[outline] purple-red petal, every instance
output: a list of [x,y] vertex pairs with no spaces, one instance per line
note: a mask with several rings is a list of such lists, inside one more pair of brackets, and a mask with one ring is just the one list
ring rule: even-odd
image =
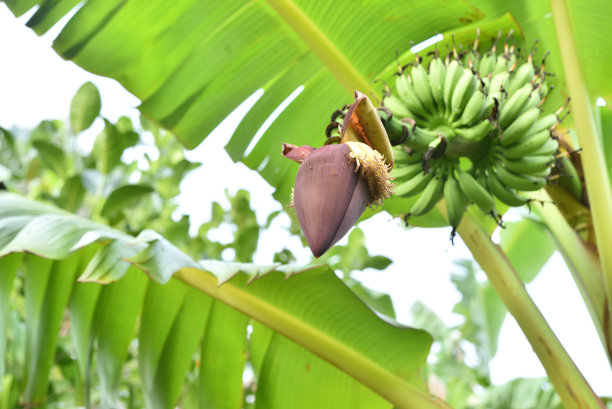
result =
[[284,143],[282,145],[282,154],[287,158],[299,163],[302,163],[305,158],[312,152],[316,149],[308,145],[298,146],[292,144]]
[[355,170],[355,163],[349,156],[350,148],[344,144],[337,145],[327,145],[312,151],[303,161],[298,171],[294,191],[294,203],[300,226],[315,257],[319,257],[346,234],[362,214],[370,200],[370,195],[367,183]]

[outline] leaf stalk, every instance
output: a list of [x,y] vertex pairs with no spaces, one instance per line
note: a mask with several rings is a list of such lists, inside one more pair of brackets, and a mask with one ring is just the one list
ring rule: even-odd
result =
[[590,96],[581,67],[582,60],[578,54],[567,0],[551,0],[551,7],[558,40],[564,69],[566,78],[566,83],[571,99],[572,116],[582,150],[581,154],[585,179],[588,192],[593,193],[589,196],[591,212],[594,224],[595,237],[602,269],[603,281],[607,298],[608,316],[610,316],[610,300],[612,300],[612,228],[612,192],[604,155],[603,139],[594,108],[594,99]]

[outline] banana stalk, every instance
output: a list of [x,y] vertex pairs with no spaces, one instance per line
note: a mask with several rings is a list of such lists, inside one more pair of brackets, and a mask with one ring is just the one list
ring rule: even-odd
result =
[[[457,230],[478,263],[488,276],[489,281],[521,328],[541,362],[561,399],[566,409],[605,409],[604,405],[586,381],[548,325],[541,313],[527,292],[523,283],[518,276],[500,247],[492,242],[489,236],[473,215],[467,212]],[[443,207],[438,208],[443,211]]]

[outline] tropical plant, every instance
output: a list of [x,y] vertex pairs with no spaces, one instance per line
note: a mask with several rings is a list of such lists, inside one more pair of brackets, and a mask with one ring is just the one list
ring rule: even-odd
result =
[[[598,96],[611,103],[611,86],[605,74],[612,55],[609,24],[610,4],[602,0],[579,4],[558,0],[508,4],[485,0],[434,2],[426,1],[349,3],[269,1],[196,2],[46,2],[4,1],[17,16],[38,5],[27,25],[42,34],[79,3],[79,7],[53,44],[58,53],[92,72],[114,78],[142,100],[141,113],[175,134],[186,147],[193,148],[242,101],[261,87],[265,92],[246,116],[226,146],[229,155],[255,169],[276,189],[275,197],[286,203],[297,169],[278,154],[279,135],[291,134],[291,143],[317,146],[331,111],[346,104],[355,88],[381,103],[381,82],[390,83],[398,67],[421,59],[409,51],[412,43],[420,43],[442,32],[442,40],[419,53],[497,39],[499,31],[509,34],[520,48],[529,48],[539,39],[538,49],[550,51],[545,70],[556,74],[547,80],[556,87],[545,106],[555,109],[570,95],[572,114],[563,124],[572,131],[565,137],[565,166],[583,173],[588,200],[551,182],[534,196],[543,206],[533,206],[536,221],[521,223],[515,243],[539,243],[532,230],[549,233],[571,269],[609,356],[612,337],[608,318],[612,284],[611,230],[612,212],[608,137],[612,118],[609,108],[594,105]],[[26,344],[23,378],[25,403],[39,402],[46,393],[45,374],[56,346],[42,335],[58,331],[65,303],[84,303],[71,308],[81,384],[88,385],[87,373],[91,360],[116,377],[101,381],[105,399],[116,397],[117,369],[127,350],[127,334],[120,344],[105,337],[118,322],[106,321],[94,304],[123,302],[133,323],[144,298],[138,341],[139,370],[146,403],[152,407],[172,407],[178,399],[194,351],[203,332],[197,395],[201,406],[240,407],[242,399],[236,389],[246,362],[243,352],[248,338],[251,365],[258,381],[255,402],[257,407],[448,407],[428,393],[421,373],[432,340],[424,331],[391,326],[369,312],[327,266],[308,268],[221,263],[209,260],[197,264],[150,228],[164,232],[169,215],[151,220],[129,205],[161,190],[137,184],[93,204],[90,220],[8,193],[0,195],[0,213],[5,296],[19,270],[25,276]],[[554,335],[524,288],[522,270],[537,271],[542,264],[521,252],[514,256],[490,241],[496,223],[471,205],[457,228],[500,299],[483,290],[483,304],[496,307],[487,314],[488,354],[493,352],[504,304],[516,319],[540,359],[565,408],[599,408],[603,406]],[[35,142],[41,168],[53,169],[54,176],[42,176],[38,189],[45,190],[46,179],[60,178],[63,191],[38,195],[76,212],[81,195],[74,170],[56,147],[61,135]],[[129,127],[109,124],[98,146],[95,166],[103,175],[98,199],[124,148],[135,142]],[[424,227],[448,224],[440,205],[413,222]],[[381,207],[395,216],[408,212],[406,199],[392,198]],[[267,129],[263,124],[292,92],[300,93]],[[209,337],[220,324],[236,330],[233,342]],[[72,283],[77,274],[85,280],[118,281],[101,289]],[[237,360],[232,366],[214,362],[218,347]],[[88,115],[76,113],[72,125],[75,132],[87,127]],[[175,290],[166,290],[136,274],[130,264],[145,270],[151,279]],[[74,111],[95,112],[95,95],[92,103],[76,102]],[[247,317],[255,318],[252,335],[246,337]],[[3,323],[9,312],[7,295],[2,298]],[[207,310],[207,320],[194,320],[194,313]],[[188,253],[200,258],[202,243]],[[458,408],[471,402],[450,399]],[[252,140],[258,129],[264,132],[260,141]],[[97,342],[96,357],[91,359],[92,344]],[[176,187],[178,173],[166,188]],[[581,147],[581,155],[574,154],[572,146]],[[283,336],[306,348],[301,350]],[[7,162],[20,158],[9,154]]]

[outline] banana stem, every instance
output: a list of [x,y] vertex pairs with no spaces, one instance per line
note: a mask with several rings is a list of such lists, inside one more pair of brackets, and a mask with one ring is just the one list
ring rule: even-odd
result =
[[532,210],[540,219],[550,232],[567,264],[586,304],[602,343],[607,353],[608,359],[612,364],[612,349],[610,335],[605,329],[609,327],[608,317],[605,313],[606,307],[606,298],[599,259],[593,251],[588,249],[585,243],[571,227],[545,190],[542,190],[530,196],[542,202],[542,206],[532,206]]
[[581,60],[574,41],[573,28],[566,0],[551,0],[551,8],[556,29],[560,52],[566,77],[566,82],[571,100],[572,115],[582,151],[582,160],[587,190],[592,193],[589,197],[590,201],[590,208],[594,224],[596,242],[603,274],[603,281],[607,298],[608,310],[605,315],[610,316],[610,300],[612,300],[612,228],[612,192],[604,155],[601,131],[596,122],[596,115],[593,109],[593,99],[589,95],[581,68]]
[[595,394],[567,353],[528,294],[524,285],[500,247],[492,242],[489,236],[476,219],[470,212],[466,212],[462,221],[457,230],[481,267],[486,273],[490,282],[510,312],[514,317],[524,333],[545,369],[558,394],[559,394],[566,409],[605,408],[602,402]]

